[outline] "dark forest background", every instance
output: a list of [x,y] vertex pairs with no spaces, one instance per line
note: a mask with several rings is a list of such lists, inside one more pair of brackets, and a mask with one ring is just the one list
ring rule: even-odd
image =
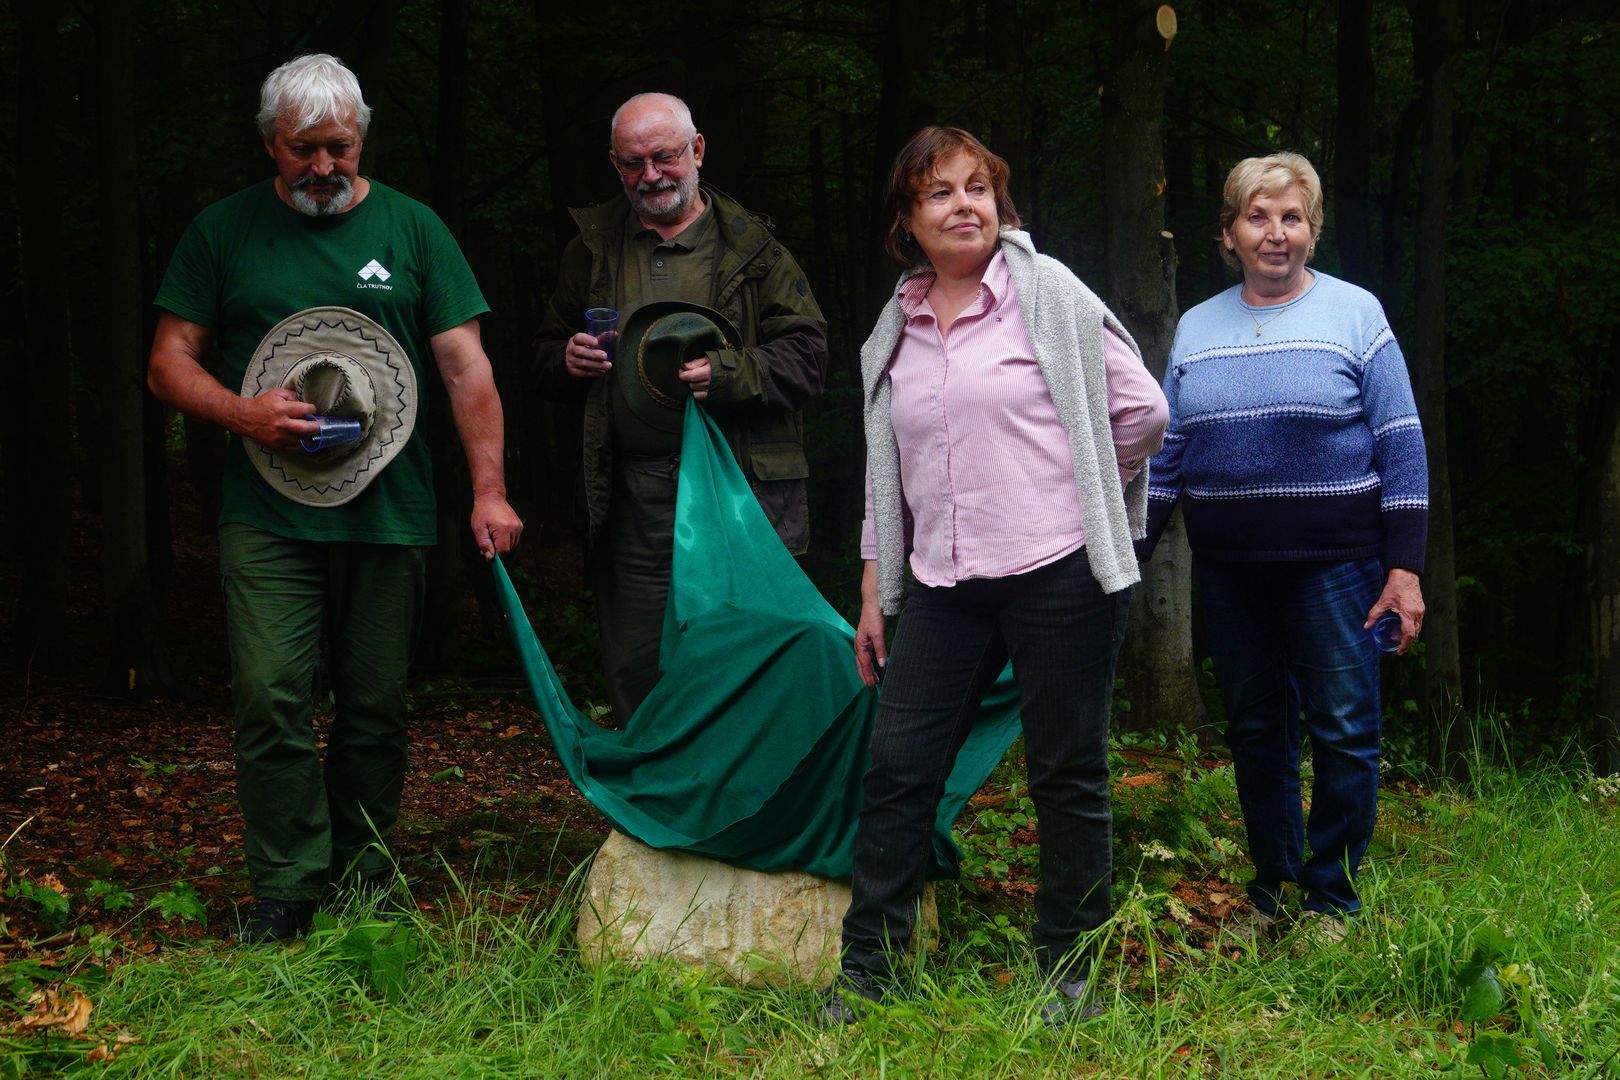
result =
[[[354,0],[350,3],[12,2],[0,12],[0,169],[13,180],[0,203],[0,340],[13,380],[0,440],[0,556],[5,684],[63,676],[138,696],[170,694],[201,660],[170,614],[177,598],[215,583],[174,577],[171,552],[205,532],[224,445],[218,431],[168,415],[143,389],[156,286],[179,234],[201,207],[271,172],[251,122],[262,77],[300,51],[334,51],[356,70],[374,113],[362,171],[433,205],[459,238],[494,309],[483,329],[506,403],[510,499],[527,520],[525,578],[575,558],[578,417],[526,393],[527,343],[572,227],[565,208],[619,196],[604,150],[610,113],[631,92],[663,88],[685,96],[709,145],[703,178],[768,216],[806,270],[831,325],[833,384],[811,416],[814,542],[806,567],[838,606],[854,604],[862,454],[853,378],[859,347],[894,275],[880,254],[876,207],[882,175],[902,140],[923,123],[960,123],[1011,162],[1015,200],[1039,247],[1064,260],[1116,307],[1161,373],[1177,314],[1229,283],[1214,248],[1220,183],[1238,158],[1285,148],[1306,153],[1325,181],[1328,220],[1315,264],[1380,296],[1408,358],[1429,443],[1433,494],[1423,651],[1388,668],[1389,737],[1441,770],[1457,768],[1457,720],[1494,713],[1516,754],[1574,738],[1602,773],[1620,768],[1620,124],[1620,27],[1609,3],[1514,0],[1188,0],[1175,4],[1041,0],[675,0],[662,4]],[[1172,542],[1148,569],[1125,662],[1126,724],[1143,728],[1199,727],[1208,717],[1184,548]],[[432,425],[443,508],[422,671],[456,672],[487,627],[464,598],[486,586],[465,530],[465,474],[449,432]],[[589,632],[564,622],[540,634]]]

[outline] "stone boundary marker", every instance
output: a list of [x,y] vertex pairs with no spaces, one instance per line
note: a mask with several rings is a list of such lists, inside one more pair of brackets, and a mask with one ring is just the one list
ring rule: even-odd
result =
[[[830,980],[836,968],[842,919],[851,897],[848,883],[796,871],[763,872],[739,868],[689,853],[655,850],[614,830],[595,855],[582,899],[577,932],[582,954],[591,965],[614,959],[637,962],[653,956],[718,970],[737,983],[821,986]],[[933,947],[938,937],[938,919],[932,883],[925,887],[915,940]]]

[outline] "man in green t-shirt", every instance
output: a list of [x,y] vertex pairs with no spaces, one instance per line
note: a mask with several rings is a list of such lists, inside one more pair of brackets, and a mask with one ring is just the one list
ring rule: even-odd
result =
[[[246,827],[246,857],[256,903],[238,935],[248,941],[280,940],[302,933],[327,890],[341,881],[380,890],[387,882],[386,841],[397,818],[406,760],[405,679],[421,616],[427,548],[437,540],[429,447],[411,432],[423,406],[428,357],[446,387],[475,488],[471,527],[485,558],[511,550],[524,526],[505,499],[502,410],[477,320],[488,308],[466,261],[443,223],[426,207],[358,173],[370,113],[354,75],[334,57],[302,56],[273,71],[261,88],[258,128],[277,175],[204,209],[178,244],[155,302],[161,310],[148,369],[150,389],[167,404],[230,432],[220,515],[221,568],[232,671],[238,786]],[[358,396],[368,406],[358,448],[304,453],[321,428],[311,415],[338,412]],[[323,623],[328,629],[335,717],[323,760],[312,731],[313,694]],[[317,358],[339,389],[314,393],[319,377],[269,375],[279,356],[301,371]],[[214,342],[224,359],[218,380],[201,363]],[[319,353],[299,346],[304,331],[322,335]]]

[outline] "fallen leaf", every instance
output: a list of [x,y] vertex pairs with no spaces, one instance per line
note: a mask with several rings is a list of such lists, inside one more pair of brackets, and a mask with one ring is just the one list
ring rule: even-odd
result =
[[87,1028],[92,1008],[90,1000],[80,991],[72,989],[66,997],[51,987],[34,991],[27,1002],[34,1006],[34,1012],[20,1021],[17,1026],[19,1031],[57,1028],[69,1035],[78,1035]]
[[67,889],[55,874],[47,873],[36,879],[35,884],[51,890],[61,895],[67,895]]
[[1150,785],[1161,779],[1160,774],[1155,772],[1147,772],[1139,774],[1123,777],[1119,781],[1120,785],[1131,788],[1136,788]]

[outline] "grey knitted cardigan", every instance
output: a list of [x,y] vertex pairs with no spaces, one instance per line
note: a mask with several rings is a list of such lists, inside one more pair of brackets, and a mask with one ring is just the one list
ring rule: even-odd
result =
[[[1147,466],[1121,492],[1111,430],[1102,334],[1105,325],[1127,342],[1140,358],[1140,349],[1104,303],[1061,262],[1037,253],[1027,232],[1002,229],[1001,245],[1036,358],[1069,441],[1091,572],[1106,593],[1118,592],[1141,579],[1131,540],[1145,536]],[[891,386],[888,369],[906,321],[896,298],[889,301],[861,352],[866,437],[871,477],[880,605],[886,614],[898,613],[903,597],[907,540],[898,448],[891,421]],[[903,278],[928,270],[922,267],[907,272]]]

